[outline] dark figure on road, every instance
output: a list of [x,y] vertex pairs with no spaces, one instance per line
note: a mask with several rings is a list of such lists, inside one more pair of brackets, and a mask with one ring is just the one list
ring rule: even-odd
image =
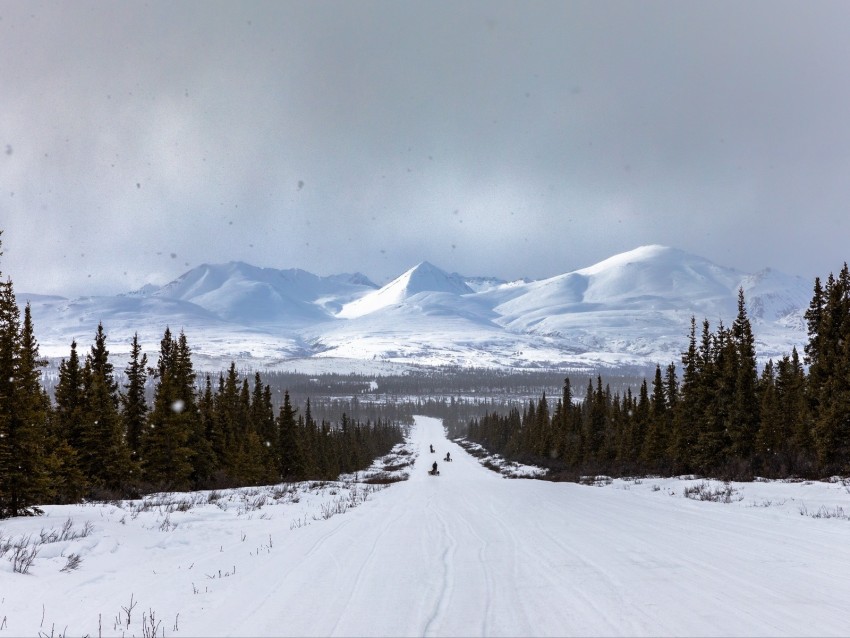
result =
[[438,475],[439,474],[438,469],[438,465],[436,461],[435,461],[432,466],[432,471],[431,469],[430,474],[434,475]]
[[449,462],[451,462],[452,458],[451,460],[450,454],[451,453],[447,452],[446,456],[444,460],[444,461]]
[[433,445],[430,445],[430,452],[433,453],[434,453],[435,449],[434,451]]

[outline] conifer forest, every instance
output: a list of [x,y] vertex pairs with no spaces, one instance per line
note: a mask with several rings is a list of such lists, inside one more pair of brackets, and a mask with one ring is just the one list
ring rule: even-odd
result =
[[[817,280],[806,316],[809,338],[802,355],[797,350],[759,367],[743,292],[739,292],[737,317],[729,328],[693,318],[680,362],[672,362],[634,385],[607,382],[599,374],[583,388],[567,376],[557,398],[545,394],[527,401],[473,401],[428,397],[422,381],[398,380],[395,400],[373,404],[364,421],[358,401],[311,400],[308,387],[299,389],[304,401],[296,405],[287,388],[272,389],[259,372],[244,378],[234,365],[216,376],[195,373],[188,337],[165,328],[156,362],[149,361],[134,337],[128,361],[117,363],[109,355],[105,328],[98,324],[89,348],[72,342],[52,387],[46,388],[42,372],[47,362],[41,357],[29,306],[19,311],[11,278],[0,282],[0,517],[39,514],[39,505],[132,497],[156,491],[208,489],[311,479],[328,479],[361,469],[402,441],[414,413],[442,417],[451,437],[464,437],[512,460],[548,467],[553,480],[577,480],[588,475],[622,476],[692,474],[741,480],[757,477],[822,477],[850,472],[850,274],[846,263],[837,276]],[[528,376],[522,386],[526,394],[546,384],[547,378]],[[488,381],[497,394],[505,390],[503,377],[491,375]],[[467,386],[471,380],[460,373],[454,383]]]

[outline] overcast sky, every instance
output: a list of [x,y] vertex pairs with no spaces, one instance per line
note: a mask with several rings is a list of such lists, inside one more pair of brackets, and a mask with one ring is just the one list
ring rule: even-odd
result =
[[645,243],[668,244],[748,272],[770,266],[809,278],[840,269],[850,252],[850,2],[637,2],[361,1],[339,2],[0,2],[0,227],[4,232],[0,270],[22,291],[71,295],[125,292],[148,282],[165,283],[198,264],[243,260],[258,266],[302,268],[320,275],[360,271],[381,284],[422,260],[468,275],[542,278],[573,270]]

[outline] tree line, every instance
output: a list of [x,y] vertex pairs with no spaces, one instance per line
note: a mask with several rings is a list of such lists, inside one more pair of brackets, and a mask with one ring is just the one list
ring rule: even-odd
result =
[[[83,357],[73,342],[69,357],[62,360],[52,402],[41,382],[41,371],[47,362],[40,357],[29,305],[19,312],[10,278],[0,284],[0,518],[40,513],[39,504],[78,502],[82,500],[131,497],[156,490],[187,490],[273,483],[285,480],[328,479],[363,468],[404,439],[403,426],[389,419],[362,422],[350,419],[345,413],[335,422],[313,418],[309,398],[302,411],[290,401],[288,392],[275,412],[271,389],[256,372],[252,383],[239,375],[234,364],[215,380],[207,374],[199,389],[187,337],[165,330],[156,364],[150,367],[136,335],[133,339],[124,385],[120,387],[106,345],[104,327],[99,324],[90,350]],[[150,378],[154,382],[153,399],[148,402],[145,388]]]
[[850,473],[850,274],[846,262],[837,277],[831,273],[825,283],[816,278],[812,300],[805,314],[808,336],[802,362],[797,349],[758,370],[752,326],[748,318],[743,290],[739,290],[737,315],[730,328],[720,324],[714,331],[706,319],[699,330],[692,317],[687,350],[682,354],[681,365],[657,366],[652,381],[643,380],[638,391],[612,392],[599,376],[589,381],[583,397],[574,397],[570,381],[566,378],[561,396],[553,403],[544,395],[522,408],[472,419],[452,431],[510,459],[547,466],[555,478],[576,479],[584,475],[605,474],[614,476],[693,473],[731,479],[802,477],[815,478]]

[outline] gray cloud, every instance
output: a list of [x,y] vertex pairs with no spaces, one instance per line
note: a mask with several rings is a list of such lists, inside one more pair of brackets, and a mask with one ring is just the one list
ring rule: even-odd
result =
[[558,274],[647,242],[673,245],[745,270],[771,266],[810,277],[838,269],[847,256],[850,147],[849,4],[839,3],[511,2],[385,2],[166,3],[21,3],[0,5],[0,226],[5,230],[1,268],[21,290],[75,294],[125,291],[151,280],[163,282],[200,263],[242,259],[258,265],[303,268],[322,274],[359,269],[380,282],[423,259],[463,273],[540,277]]

